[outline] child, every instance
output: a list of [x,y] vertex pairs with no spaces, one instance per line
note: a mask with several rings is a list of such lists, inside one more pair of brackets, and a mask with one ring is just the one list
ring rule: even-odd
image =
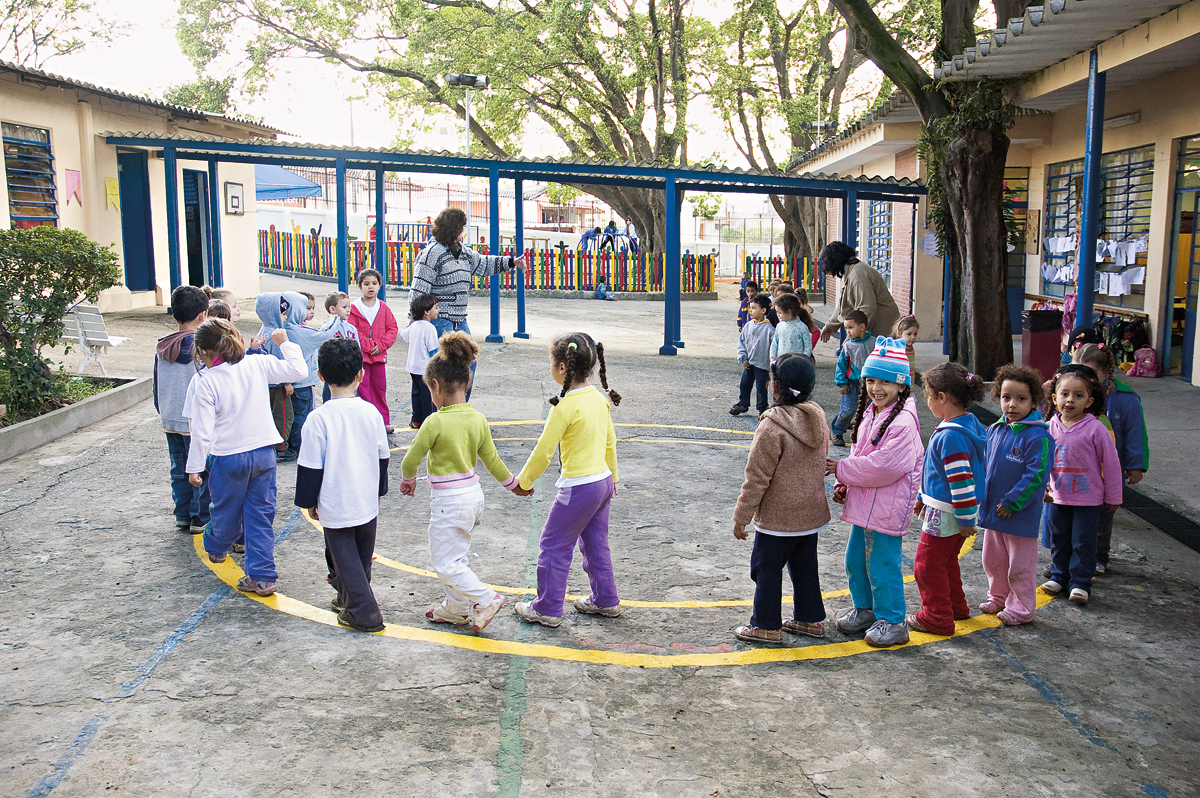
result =
[[743,327],[739,335],[737,354],[738,361],[742,366],[738,400],[728,412],[735,417],[748,412],[751,386],[756,390],[756,409],[760,415],[768,408],[767,383],[769,372],[771,347],[774,336],[774,327],[767,322],[766,313],[771,301],[766,295],[756,295],[749,302],[751,321]]
[[227,320],[232,322],[232,314],[228,304],[221,300],[213,299],[208,302],[207,317],[211,318]]
[[914,575],[922,600],[922,610],[907,617],[906,622],[911,630],[941,635],[953,635],[956,621],[968,618],[971,612],[963,591],[958,557],[964,538],[974,535],[983,488],[986,430],[967,409],[983,398],[983,380],[956,363],[943,363],[926,374],[924,384],[926,402],[932,414],[942,420],[930,437],[922,470],[921,493],[913,513],[921,518],[922,532],[915,558]]
[[756,281],[748,280],[743,283],[742,299],[737,318],[737,323],[740,331],[750,319],[750,305],[752,301],[759,293],[759,287]]
[[[335,338],[344,338],[358,342],[358,332],[347,320],[349,314],[351,301],[349,295],[340,291],[334,291],[328,295],[324,301],[324,306],[328,316],[319,329],[320,332],[332,332]],[[323,382],[322,401],[327,402],[331,397],[331,389],[328,382]]]
[[747,284],[751,282],[751,273],[748,271],[744,271],[741,278],[739,293],[739,299],[743,304],[748,297],[746,290]]
[[771,344],[770,357],[772,362],[784,354],[789,353],[806,357],[815,366],[812,354],[811,331],[810,333],[811,319],[804,310],[797,296],[793,294],[783,293],[775,301],[775,306],[781,322],[775,329]]
[[[751,559],[751,577],[755,584],[754,608],[749,625],[736,627],[734,637],[749,642],[781,643],[781,628],[793,634],[823,638],[825,614],[818,577],[817,534],[829,524],[830,515],[824,491],[824,463],[828,448],[824,412],[811,398],[816,372],[806,357],[784,353],[771,368],[774,404],[762,417],[749,454],[744,480],[734,514],[734,536],[741,541],[747,539],[746,524],[752,520],[757,529]],[[781,620],[782,570],[787,566],[795,594],[792,620]]]
[[[309,299],[299,292],[261,293],[256,300],[256,312],[262,322],[258,337],[261,338],[277,327],[285,329],[290,340],[300,346],[304,358],[310,369],[298,382],[271,387],[271,406],[277,429],[285,441],[278,454],[279,462],[293,462],[297,457],[301,444],[303,424],[313,408],[313,387],[318,383],[317,348],[335,334],[331,331],[323,332],[302,326],[309,313]],[[283,353],[268,341],[264,340],[263,351],[281,358]]]
[[1084,607],[1088,602],[1096,564],[1097,534],[1101,511],[1114,511],[1122,502],[1122,477],[1119,458],[1111,435],[1098,419],[1104,408],[1104,393],[1096,374],[1090,367],[1073,364],[1062,367],[1054,382],[1053,397],[1057,412],[1050,421],[1049,430],[1056,443],[1048,494],[1051,504],[1048,524],[1051,540],[1051,576],[1041,589],[1052,596],[1069,589],[1071,602]]
[[312,519],[321,521],[333,578],[329,581],[338,594],[332,605],[338,613],[338,624],[360,631],[375,632],[384,630],[382,615],[370,586],[379,502],[388,489],[389,443],[380,417],[373,407],[354,395],[363,375],[361,351],[356,341],[336,337],[324,342],[318,350],[318,376],[330,387],[331,397],[307,418],[298,462],[294,505],[307,509]]
[[480,350],[465,332],[451,332],[442,337],[439,349],[429,361],[424,374],[437,412],[427,418],[402,461],[401,494],[414,496],[419,463],[428,453],[427,472],[432,494],[428,536],[432,564],[445,590],[445,599],[427,609],[424,616],[432,622],[471,627],[476,634],[484,629],[505,603],[505,599],[483,584],[470,567],[469,554],[472,530],[480,521],[484,507],[484,495],[475,471],[476,460],[482,460],[489,472],[508,490],[514,490],[518,484],[497,453],[486,418],[465,401],[470,378],[470,366]]
[[390,422],[390,413],[386,396],[386,373],[387,351],[395,342],[398,332],[398,325],[390,308],[376,297],[383,283],[380,273],[373,269],[364,269],[358,273],[357,282],[363,296],[353,301],[348,319],[358,332],[360,345],[363,351],[365,376],[360,386],[360,395],[378,409],[384,421],[386,431],[390,434],[395,431]]
[[[621,613],[609,546],[608,515],[618,475],[611,407],[620,404],[620,394],[608,388],[603,347],[585,333],[573,333],[557,337],[549,349],[552,379],[563,386],[560,395],[551,400],[552,407],[537,444],[517,478],[522,496],[531,494],[533,485],[547,467],[556,448],[560,451],[560,476],[555,485],[560,489],[546,520],[541,536],[537,568],[537,597],[532,601],[515,604],[514,611],[524,621],[556,628],[562,621],[565,592],[574,549],[578,544],[591,589],[590,597],[573,602],[577,612],[617,618]],[[598,362],[600,382],[606,394],[595,389],[587,380]]]
[[[1105,410],[1111,429],[1125,479],[1132,485],[1139,483],[1149,465],[1149,443],[1142,406],[1137,393],[1114,376],[1117,372],[1112,352],[1103,344],[1085,344],[1075,351],[1074,362],[1092,367],[1105,391]],[[1114,512],[1101,511],[1098,530],[1096,574],[1105,574],[1109,563]]]
[[991,394],[1000,404],[1003,416],[988,429],[985,472],[986,493],[980,511],[979,524],[984,528],[983,565],[989,581],[988,599],[978,607],[985,613],[994,614],[1006,625],[1020,625],[1032,621],[1036,606],[1037,547],[1042,501],[1050,472],[1051,454],[1055,447],[1047,425],[1036,409],[1042,397],[1041,376],[1033,367],[1010,364],[1000,368],[992,384]]
[[831,425],[831,439],[834,446],[845,447],[844,433],[849,429],[849,425],[857,409],[861,406],[860,397],[860,373],[872,346],[871,334],[867,327],[867,317],[863,311],[853,310],[846,314],[843,323],[848,335],[839,352],[837,365],[835,371],[835,385],[839,386],[842,397],[840,408]]
[[855,607],[840,614],[835,623],[838,630],[849,635],[866,631],[865,642],[878,648],[909,642],[901,564],[901,548],[921,482],[923,451],[915,402],[910,395],[910,373],[902,342],[880,336],[872,353],[866,359],[861,372],[863,383],[853,424],[851,455],[840,460],[827,460],[827,473],[835,476],[834,502],[845,504],[841,519],[852,525],[845,558],[848,581]]
[[186,468],[192,486],[201,487],[208,457],[213,455],[208,470],[213,501],[212,522],[204,536],[203,545],[213,563],[222,563],[236,540],[245,534],[245,574],[237,583],[238,590],[264,596],[275,593],[277,574],[273,554],[276,486],[274,446],[282,442],[271,421],[268,384],[298,381],[309,373],[299,345],[289,341],[287,332],[274,330],[271,339],[283,354],[283,361],[273,357],[246,357],[242,336],[232,324],[223,320],[208,320],[195,333],[196,356],[207,368],[204,379],[196,379],[192,413],[192,440]]
[[172,493],[177,530],[194,534],[202,532],[210,517],[210,501],[208,485],[204,480],[198,488],[190,484],[186,470],[190,441],[190,424],[183,411],[189,384],[196,372],[193,356],[195,331],[206,321],[209,302],[203,291],[193,286],[179,286],[171,294],[171,311],[179,330],[160,339],[157,343],[153,375],[154,403],[167,438]]
[[410,305],[410,322],[401,332],[401,336],[408,345],[407,367],[412,383],[411,405],[413,410],[409,428],[419,429],[424,420],[436,411],[428,388],[422,377],[430,357],[438,351],[438,333],[432,322],[438,315],[438,297],[432,294],[419,294]]
[[1077,326],[1071,331],[1061,357],[1061,365],[1070,364],[1076,351],[1085,344],[1102,344],[1102,339],[1099,333],[1092,327]]
[[808,315],[810,321],[811,343],[814,348],[820,337],[822,327],[812,320],[813,309],[809,302],[806,290],[802,288],[797,290],[796,294],[804,310]]
[[[221,301],[228,307],[230,314],[230,320],[235,324],[241,319],[241,312],[237,297],[231,290],[224,288],[213,288],[206,286],[202,289],[209,301]],[[225,318],[222,316],[217,316],[217,318]]]
[[892,337],[896,340],[904,340],[907,355],[914,384],[920,384],[920,376],[916,369],[915,360],[915,342],[919,333],[919,323],[914,315],[909,314],[903,317],[897,322],[892,332]]
[[315,316],[316,299],[314,295],[306,291],[298,291],[307,301],[305,318],[302,324],[307,325]]

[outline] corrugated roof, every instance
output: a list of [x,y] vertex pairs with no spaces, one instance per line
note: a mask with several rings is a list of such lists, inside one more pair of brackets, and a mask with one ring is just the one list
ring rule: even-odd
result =
[[227,121],[271,133],[286,135],[285,131],[249,119],[207,112],[143,96],[103,87],[5,61],[0,60],[0,71],[15,73],[19,75],[23,81],[70,88],[98,95],[166,110],[175,114],[203,121]]
[[1048,4],[1029,7],[1021,18],[1012,19],[1005,28],[992,31],[962,53],[936,67],[935,79],[964,80],[986,77],[999,79],[1014,78],[1039,71],[1086,51],[1122,33],[1186,4],[1187,0],[1051,0]]
[[909,97],[898,91],[878,107],[868,112],[836,134],[820,142],[815,149],[795,156],[786,168],[790,171],[814,160],[861,132],[872,128],[886,121],[900,123],[922,121],[919,112]]

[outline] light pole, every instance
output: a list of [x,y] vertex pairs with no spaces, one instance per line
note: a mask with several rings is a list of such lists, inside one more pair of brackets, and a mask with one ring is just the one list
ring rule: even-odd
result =
[[[471,152],[470,107],[470,88],[486,89],[489,85],[489,78],[485,75],[477,75],[461,73],[447,73],[443,76],[448,86],[462,86],[465,90],[466,155],[469,159]],[[470,175],[466,176],[466,200],[465,204],[466,224],[466,243],[470,246],[471,224],[471,208]],[[492,242],[491,247],[498,253],[498,242]]]

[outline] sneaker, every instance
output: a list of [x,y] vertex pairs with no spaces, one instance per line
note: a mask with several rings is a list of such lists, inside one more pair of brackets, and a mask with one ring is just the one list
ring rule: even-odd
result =
[[739,403],[735,403],[729,410],[730,415],[734,416],[738,416],[748,412],[749,408]]
[[231,552],[238,554],[244,554],[246,551],[245,545],[238,543],[234,543],[231,548]]
[[262,596],[270,596],[276,592],[276,582],[272,581],[261,581],[252,579],[249,575],[245,575],[238,580],[236,587],[238,590],[245,593],[252,593]]
[[175,526],[176,530],[182,532],[190,532],[192,525],[190,519],[176,519]]
[[865,636],[865,643],[875,647],[887,647],[909,643],[909,627],[903,623],[894,624],[880,619],[868,629]]
[[419,430],[421,426],[421,424],[416,422],[410,422],[409,429],[415,430]]
[[1043,578],[1048,579],[1051,577],[1051,569],[1052,568],[1048,567],[1043,570],[1042,574]]
[[358,631],[369,633],[375,633],[385,630],[385,625],[381,623],[374,627],[366,627],[358,625],[349,617],[348,613],[343,610],[338,614],[337,621],[339,625],[348,628]]
[[339,613],[345,609],[345,606],[338,597],[335,597],[331,600],[330,605],[332,610]]
[[997,613],[997,617],[1005,626],[1015,626],[1029,623],[1029,621],[1018,621],[1006,610],[1002,610]]
[[208,526],[208,522],[202,522],[197,519],[193,519],[190,524],[190,530],[191,534],[195,535],[204,533]]
[[803,622],[793,619],[788,619],[783,622],[783,629],[791,634],[822,638],[825,636],[825,630],[822,622],[809,623]]
[[441,603],[430,606],[425,613],[425,617],[433,623],[446,623],[457,626],[462,626],[467,625],[470,621],[468,616],[452,612],[447,607],[445,599]]
[[988,600],[979,605],[979,609],[986,614],[997,614],[1004,609],[1004,604],[994,599],[989,598]]
[[733,631],[734,636],[739,640],[752,643],[765,643],[770,644],[782,642],[782,635],[781,630],[768,630],[748,625],[743,625],[735,628]]
[[1089,592],[1080,588],[1075,588],[1070,591],[1069,599],[1072,603],[1082,607],[1087,605],[1089,600]]
[[906,615],[905,624],[910,630],[920,632],[934,634],[926,627],[925,627],[920,623],[915,614]]
[[277,463],[284,463],[293,462],[298,458],[298,453],[294,450],[286,450],[277,453]]
[[831,434],[830,440],[832,445],[836,447],[844,448],[848,447],[843,434],[839,434],[835,435]]
[[599,615],[605,617],[619,617],[623,611],[621,606],[602,607],[594,603],[590,598],[574,600],[574,608],[578,613]]
[[877,619],[871,609],[853,608],[842,613],[835,621],[835,626],[838,631],[847,634],[857,634],[865,631],[875,624]]
[[505,604],[505,598],[496,593],[488,604],[474,604],[471,609],[471,627],[473,632],[477,633],[482,631],[486,627]]
[[1102,575],[1106,573],[1106,565],[1102,563],[1097,563],[1094,571],[1095,575]]
[[228,554],[226,553],[215,554],[208,551],[209,561],[215,564],[219,564],[224,562],[227,560]]
[[520,602],[514,605],[514,613],[523,620],[529,623],[538,623],[549,627],[554,628],[560,625],[562,621],[562,616],[546,616],[533,610],[531,606],[532,602]]
[[1041,590],[1045,593],[1054,596],[1061,594],[1064,590],[1064,588],[1059,582],[1052,580],[1048,580],[1041,585]]

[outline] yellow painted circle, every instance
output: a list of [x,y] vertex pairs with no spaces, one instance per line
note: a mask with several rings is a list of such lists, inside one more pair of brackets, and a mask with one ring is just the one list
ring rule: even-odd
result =
[[[428,628],[387,623],[377,636],[424,642],[489,653],[516,655],[558,660],[648,668],[733,666],[777,662],[829,659],[888,649],[877,649],[860,640],[826,644],[817,643],[798,647],[757,647],[740,651],[669,654],[628,653],[501,640]],[[276,593],[267,597],[243,594],[250,599],[287,614],[338,628],[337,613]],[[225,583],[233,588],[244,573],[230,557],[222,563],[212,563],[203,548],[203,535],[194,536],[194,548],[199,559]],[[751,600],[658,602],[622,599],[622,605],[645,608],[702,608],[751,606]],[[996,615],[983,614],[955,623],[955,637],[1002,625]],[[619,427],[663,428],[754,435],[751,431],[680,425],[614,424]],[[376,555],[376,563],[413,574],[436,579],[435,573]],[[912,647],[947,639],[943,636],[911,631],[909,643],[891,649]],[[530,588],[488,585],[499,592],[520,595],[532,595],[537,591]],[[712,441],[619,439],[628,442],[694,443],[713,446]],[[542,424],[542,420],[489,422],[492,427]],[[974,541],[972,537],[965,540],[959,554],[960,558],[970,551]],[[848,589],[823,593],[823,599],[849,595]],[[1038,590],[1037,607],[1043,606],[1053,598]],[[305,513],[305,517],[319,530],[321,526]],[[904,581],[914,581],[910,574]]]

